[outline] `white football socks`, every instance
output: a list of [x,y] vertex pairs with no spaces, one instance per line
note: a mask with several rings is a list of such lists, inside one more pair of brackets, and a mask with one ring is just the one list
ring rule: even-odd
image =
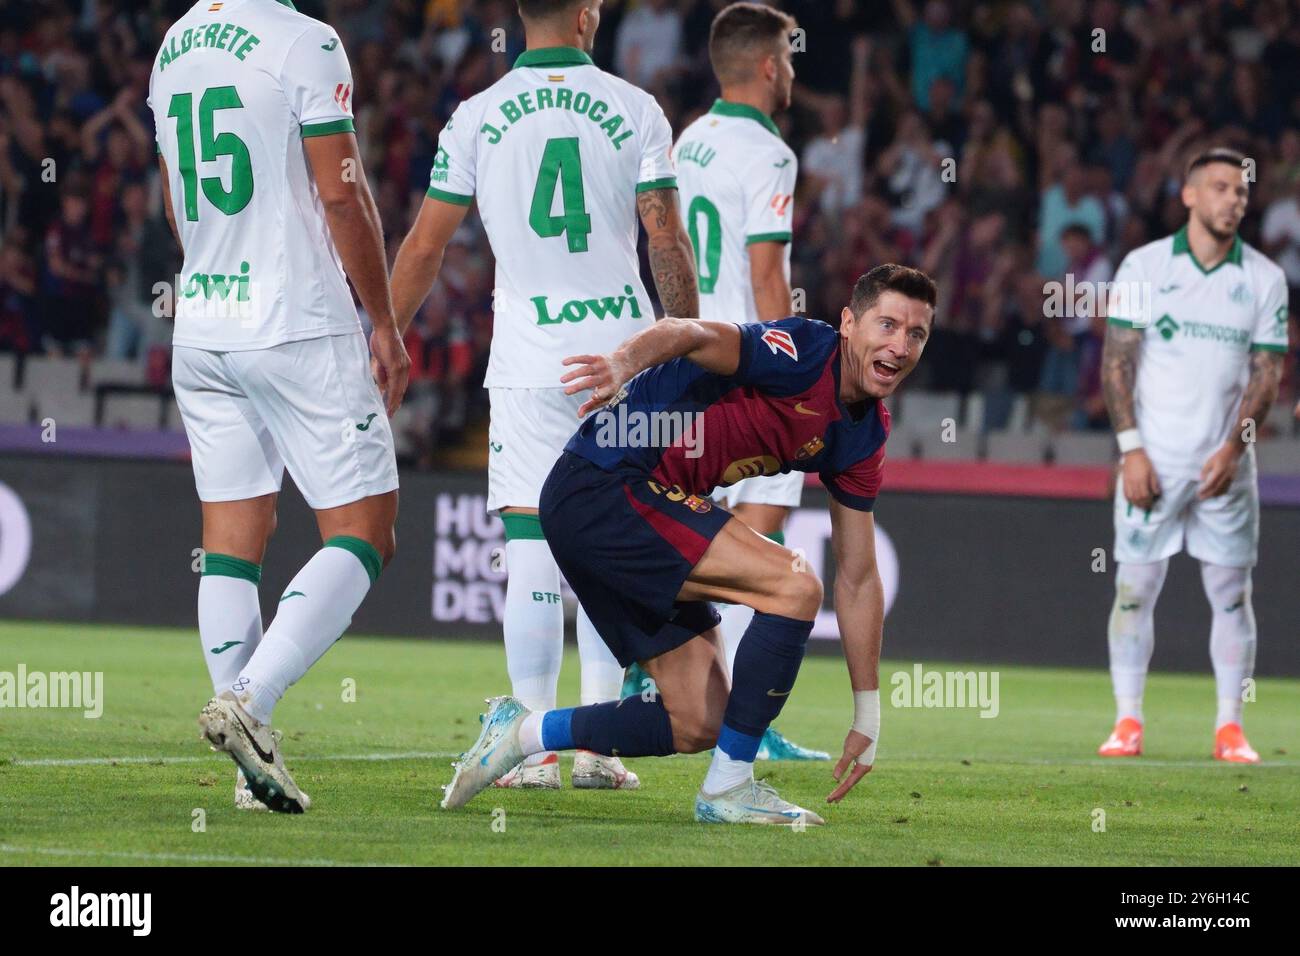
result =
[[1210,648],[1215,675],[1218,704],[1216,719],[1216,729],[1228,723],[1242,723],[1244,682],[1253,675],[1257,645],[1256,622],[1253,612],[1251,570],[1247,568],[1233,568],[1203,562],[1201,566],[1202,582],[1212,613]]
[[[531,711],[542,712],[556,708],[558,683],[563,653],[563,608],[560,597],[560,574],[546,542],[541,538],[540,525],[534,515],[503,514],[509,536],[505,546],[508,577],[503,624],[507,667],[513,694]],[[549,755],[543,752],[530,755],[528,765],[539,763]]]
[[1129,717],[1142,721],[1142,701],[1147,673],[1154,646],[1154,608],[1165,579],[1168,564],[1166,560],[1152,563],[1117,563],[1116,568],[1116,595],[1109,621],[1108,636],[1111,675],[1117,706],[1117,720]]
[[215,694],[227,690],[253,654],[262,638],[262,622],[258,596],[260,565],[231,556],[212,553],[204,556],[198,592],[198,626],[200,642]]
[[277,613],[255,653],[231,686],[237,695],[248,694],[251,701],[245,705],[251,715],[265,724],[270,722],[274,705],[343,634],[382,567],[381,555],[368,543],[358,538],[339,536],[330,539],[295,576],[281,596]]
[[624,670],[601,637],[584,610],[579,605],[576,624],[576,630],[581,668],[580,704],[585,706],[619,699],[624,677]]
[[701,787],[702,791],[709,796],[716,796],[743,784],[753,778],[753,762],[735,759],[725,754],[721,748],[715,746],[710,766]]

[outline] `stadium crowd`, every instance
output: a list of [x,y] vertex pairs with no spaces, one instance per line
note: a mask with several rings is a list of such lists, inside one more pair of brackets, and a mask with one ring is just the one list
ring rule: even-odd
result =
[[[1048,282],[1105,282],[1128,250],[1177,229],[1185,215],[1177,195],[1182,163],[1190,151],[1213,143],[1233,145],[1254,160],[1251,206],[1242,234],[1282,265],[1294,291],[1300,283],[1300,0],[781,0],[798,21],[795,104],[776,120],[801,161],[793,247],[793,285],[804,314],[831,318],[864,268],[887,260],[917,265],[934,275],[942,291],[934,335],[914,388],[984,395],[982,427],[1003,428],[1018,395],[1050,429],[1106,428],[1098,367],[1105,322],[1081,299],[1062,316],[1046,306]],[[139,359],[164,386],[170,325],[155,307],[155,284],[173,277],[180,259],[162,216],[147,89],[153,55],[168,24],[190,5],[182,0],[0,0],[0,351]],[[524,40],[512,0],[298,0],[298,8],[335,26],[352,60],[357,131],[393,256],[425,192],[439,132],[457,104],[508,71]],[[408,336],[414,369],[410,402],[418,412],[423,460],[486,414],[482,380],[492,328],[493,262],[484,233],[472,213],[448,250],[441,277]],[[706,54],[709,22],[727,0],[605,0],[594,60],[655,94],[676,131],[708,108],[717,93]]]

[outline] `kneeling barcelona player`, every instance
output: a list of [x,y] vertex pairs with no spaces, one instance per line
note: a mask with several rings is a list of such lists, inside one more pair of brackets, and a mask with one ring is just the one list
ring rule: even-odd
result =
[[[836,803],[872,768],[880,724],[878,664],[882,635],[883,593],[875,562],[872,508],[879,484],[889,417],[882,402],[918,362],[932,325],[936,288],[927,275],[901,266],[884,264],[859,279],[838,331],[824,323],[795,317],[747,325],[668,318],[631,338],[610,355],[566,358],[568,392],[592,391],[578,415],[602,408],[583,423],[550,473],[539,500],[541,526],[563,573],[620,664],[640,663],[654,681],[653,691],[616,702],[532,713],[511,697],[493,698],[479,738],[458,763],[441,805],[460,806],[532,752],[580,748],[623,757],[693,753],[717,746],[694,808],[700,822],[823,823],[819,815],[787,802],[753,776],[753,760],[766,727],[777,717],[792,690],[823,593],[821,582],[792,552],[753,531],[707,497],[711,489],[762,473],[817,472],[831,496],[832,540],[836,563],[835,605],[855,701],[855,717],[833,775],[839,783],[826,799]],[[730,685],[713,600],[748,605],[756,611],[736,653]]]

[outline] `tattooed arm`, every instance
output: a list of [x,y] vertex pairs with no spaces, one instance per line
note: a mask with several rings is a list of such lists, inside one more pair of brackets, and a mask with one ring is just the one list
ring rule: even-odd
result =
[[1283,354],[1261,349],[1250,352],[1248,379],[1233,428],[1226,442],[1210,458],[1202,468],[1197,498],[1204,499],[1218,496],[1226,492],[1235,478],[1241,457],[1254,439],[1256,430],[1277,397],[1283,368]]
[[[1105,400],[1113,429],[1118,433],[1137,428],[1134,394],[1142,335],[1141,329],[1108,324],[1103,348],[1102,381]],[[1124,454],[1121,459],[1123,492],[1126,500],[1144,509],[1150,509],[1161,492],[1159,479],[1145,450],[1139,447]]]
[[1107,324],[1103,350],[1103,383],[1104,395],[1112,426],[1116,433],[1137,427],[1133,394],[1136,381],[1138,359],[1142,338],[1142,330]]
[[637,209],[649,239],[649,261],[658,293],[666,316],[679,317],[699,317],[699,294],[692,246],[680,216],[676,189],[652,189],[637,194]]

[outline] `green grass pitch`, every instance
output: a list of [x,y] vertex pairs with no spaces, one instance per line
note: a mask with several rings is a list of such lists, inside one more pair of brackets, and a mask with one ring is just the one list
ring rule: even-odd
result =
[[[508,688],[498,642],[435,642],[347,638],[334,647],[276,709],[287,764],[315,802],[310,813],[293,817],[236,811],[232,806],[233,763],[199,743],[195,719],[210,691],[192,631],[0,623],[0,671],[104,671],[104,713],[96,720],[68,710],[0,709],[0,866],[23,864],[631,864],[1011,865],[1292,864],[1300,862],[1300,768],[1297,739],[1300,681],[1261,679],[1245,723],[1265,763],[1251,768],[1212,761],[1213,681],[1207,675],[1153,675],[1147,698],[1147,755],[1137,760],[1105,761],[1093,755],[1113,719],[1108,677],[1100,671],[1000,668],[999,716],[987,720],[972,709],[902,709],[889,706],[889,676],[912,665],[888,660],[882,667],[884,723],[877,767],[842,804],[826,809],[821,802],[832,786],[828,764],[760,763],[759,770],[784,796],[824,812],[829,826],[797,832],[782,828],[705,826],[692,822],[692,797],[707,765],[705,755],[629,761],[644,781],[640,792],[581,792],[568,787],[558,792],[487,791],[460,812],[437,809],[452,755],[473,741],[483,698]],[[798,742],[837,752],[852,708],[844,666],[838,657],[809,657],[778,725]],[[577,660],[571,652],[561,683],[561,702],[576,700]],[[205,832],[194,832],[195,809],[205,811]],[[356,701],[342,700],[348,678],[355,681]],[[1105,832],[1094,831],[1097,809],[1105,812]]]

